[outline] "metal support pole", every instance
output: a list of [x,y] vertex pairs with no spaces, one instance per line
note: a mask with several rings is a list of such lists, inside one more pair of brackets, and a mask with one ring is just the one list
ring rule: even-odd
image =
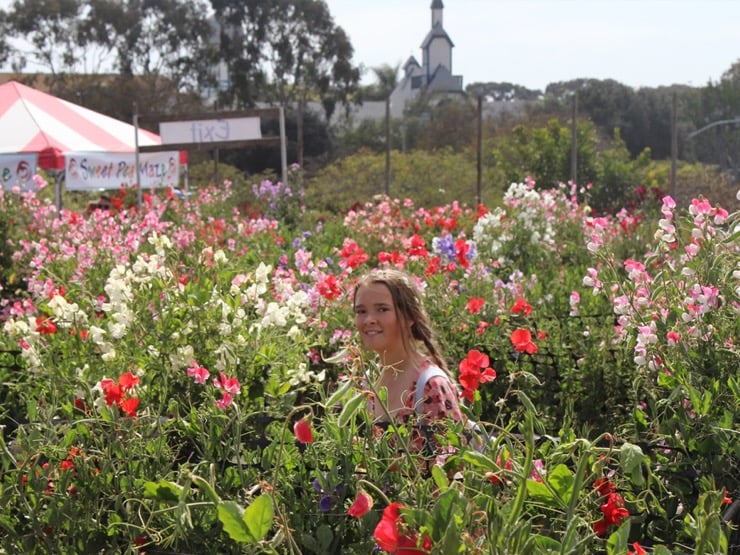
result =
[[133,119],[135,134],[135,158],[136,174],[137,196],[137,205],[140,209],[142,205],[142,191],[140,175],[139,148],[139,136],[138,113],[137,102],[133,102]]

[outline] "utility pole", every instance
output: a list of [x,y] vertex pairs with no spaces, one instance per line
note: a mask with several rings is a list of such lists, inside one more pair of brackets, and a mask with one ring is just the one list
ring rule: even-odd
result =
[[482,204],[482,136],[483,132],[482,113],[482,97],[480,94],[477,99],[477,168],[477,182],[476,195],[477,205]]
[[390,95],[386,96],[385,113],[385,138],[386,148],[385,171],[385,192],[386,196],[390,197],[391,164],[390,154],[391,156],[390,131]]
[[571,182],[576,185],[577,181],[577,92],[574,92],[573,97],[572,113],[571,146]]
[[676,181],[677,159],[677,153],[678,149],[677,142],[677,93],[674,91],[672,95],[671,131],[671,164],[670,187],[670,194],[672,198],[675,198],[676,192]]

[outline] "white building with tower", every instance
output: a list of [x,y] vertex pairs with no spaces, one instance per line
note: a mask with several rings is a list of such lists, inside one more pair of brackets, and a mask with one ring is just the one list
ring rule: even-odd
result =
[[407,103],[423,93],[430,95],[464,95],[462,76],[453,74],[452,63],[452,50],[454,44],[445,30],[443,23],[443,16],[444,6],[442,0],[433,0],[431,4],[431,28],[421,45],[422,57],[421,65],[413,55],[406,61],[402,69],[404,73],[398,84],[391,94],[391,112],[393,117],[400,117]]

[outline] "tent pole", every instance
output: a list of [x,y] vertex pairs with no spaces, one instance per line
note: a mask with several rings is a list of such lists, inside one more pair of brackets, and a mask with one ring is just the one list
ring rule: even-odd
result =
[[63,179],[63,175],[66,176],[66,172],[62,173],[63,172],[54,171],[53,173],[55,181],[55,203],[57,211],[57,218],[61,215],[62,202],[61,189],[61,180]]

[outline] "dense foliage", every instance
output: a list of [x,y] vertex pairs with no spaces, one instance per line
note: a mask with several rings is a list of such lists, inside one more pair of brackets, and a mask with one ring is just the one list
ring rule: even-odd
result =
[[[5,193],[1,198],[15,287],[4,281],[1,399],[0,547],[9,552],[100,553],[370,553],[374,548],[399,553],[727,553],[740,543],[728,521],[738,506],[738,331],[739,287],[738,214],[700,197],[679,208],[669,196],[609,216],[592,212],[586,186],[538,187],[531,180],[510,185],[490,208],[455,202],[426,206],[382,195],[339,216],[319,218],[305,210],[300,182],[254,184],[248,216],[232,198],[230,184],[201,188],[191,199],[149,195],[137,207],[135,191],[120,191],[112,211],[94,211],[88,218],[66,208],[59,213],[39,194]],[[375,390],[376,361],[358,348],[349,307],[352,285],[362,270],[383,264],[405,268],[425,285],[425,301],[452,369],[462,377],[465,412],[479,424],[477,433],[451,423],[436,430],[450,451],[425,463],[404,447],[412,431],[401,425],[374,436],[365,401]]]

